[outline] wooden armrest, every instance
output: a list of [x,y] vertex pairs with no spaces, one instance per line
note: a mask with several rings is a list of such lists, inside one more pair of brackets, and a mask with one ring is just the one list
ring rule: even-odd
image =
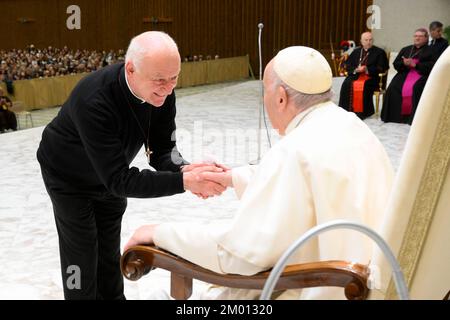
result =
[[[192,279],[195,279],[217,285],[234,288],[251,289],[262,289],[271,271],[269,270],[250,276],[231,274],[219,274],[201,267],[154,246],[136,246],[127,250],[121,257],[121,269],[124,276],[129,280],[136,281],[154,268],[161,268],[171,272],[171,295],[176,299],[188,299],[192,292]],[[283,272],[274,290],[297,289],[326,286],[345,287],[345,295],[350,300],[359,300],[366,299],[368,295],[367,281],[369,274],[369,266],[341,261],[325,261],[319,262],[307,263],[287,266]]]

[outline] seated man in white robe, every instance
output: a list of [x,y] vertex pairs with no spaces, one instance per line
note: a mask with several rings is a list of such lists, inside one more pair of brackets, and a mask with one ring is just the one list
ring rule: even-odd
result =
[[[319,224],[335,219],[346,219],[361,223],[378,230],[382,221],[393,178],[393,170],[389,159],[380,141],[360,119],[331,102],[332,72],[325,58],[317,50],[298,46],[284,49],[268,64],[264,74],[265,104],[272,125],[283,137],[264,157],[259,165],[236,168],[222,173],[205,173],[203,177],[234,188],[241,201],[235,216],[229,223],[217,223],[201,224],[184,222],[142,226],[133,234],[125,248],[139,244],[153,244],[214,272],[250,275],[272,268],[287,247],[309,229]],[[375,244],[362,235],[351,230],[337,230],[320,236],[309,243],[298,252],[292,264],[323,260],[340,259],[368,264]],[[305,290],[290,290],[276,294],[278,298],[298,298],[315,299],[344,298],[343,288],[318,288]],[[251,299],[259,297],[260,292],[253,290],[244,290],[211,286],[207,291],[200,294],[199,298],[220,299]]]

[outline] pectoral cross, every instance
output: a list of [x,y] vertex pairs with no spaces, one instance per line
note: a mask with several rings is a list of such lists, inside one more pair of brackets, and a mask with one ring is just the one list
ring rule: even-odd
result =
[[147,157],[148,163],[150,164],[151,159],[151,155],[153,152],[149,149],[151,148],[147,147],[145,153]]

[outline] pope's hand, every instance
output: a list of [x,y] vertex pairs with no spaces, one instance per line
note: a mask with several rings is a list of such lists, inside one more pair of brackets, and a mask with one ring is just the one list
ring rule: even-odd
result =
[[153,225],[146,225],[142,226],[136,230],[125,246],[124,248],[124,252],[128,250],[131,247],[138,245],[149,244],[153,244],[153,239],[155,228],[158,226],[155,224]]
[[188,171],[183,173],[183,181],[185,190],[189,190],[194,194],[204,198],[221,195],[226,189],[226,186],[214,181],[210,181],[205,179],[201,176],[202,173],[209,172],[219,173],[224,172],[224,169],[215,165],[199,166]]
[[208,181],[215,182],[222,185],[222,186],[229,187],[233,187],[232,176],[232,170],[226,170],[228,171],[220,172],[204,172],[200,174],[201,178]]

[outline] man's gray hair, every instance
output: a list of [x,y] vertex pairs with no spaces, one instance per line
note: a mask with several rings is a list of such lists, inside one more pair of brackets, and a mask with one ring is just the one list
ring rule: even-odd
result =
[[443,24],[441,22],[437,21],[432,21],[434,22],[431,22],[429,27],[430,31],[432,31],[438,28],[443,28]]
[[279,76],[273,70],[274,76],[274,88],[276,89],[280,86],[284,88],[286,91],[288,99],[292,100],[295,106],[299,109],[303,111],[315,105],[329,101],[331,101],[334,93],[331,89],[323,93],[315,94],[306,94],[298,91],[292,88],[279,78]]
[[[178,51],[178,47],[176,43],[167,33],[156,31],[149,31],[134,37],[131,41],[127,50],[125,60],[125,64],[129,61],[131,61],[136,69],[139,69],[142,59],[147,55],[161,48],[161,46],[172,47]],[[142,41],[142,38],[151,36],[152,36],[152,40],[158,40],[160,41],[157,46],[156,43],[150,43],[147,41]]]

